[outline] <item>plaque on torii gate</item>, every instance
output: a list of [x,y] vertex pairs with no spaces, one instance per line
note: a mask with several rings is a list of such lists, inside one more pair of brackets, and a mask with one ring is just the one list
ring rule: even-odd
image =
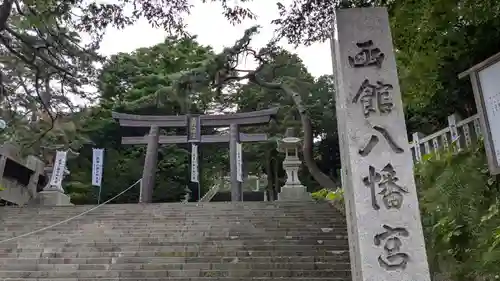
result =
[[[151,203],[156,172],[158,148],[159,144],[174,144],[191,143],[193,152],[197,147],[197,143],[229,143],[230,161],[231,189],[231,201],[242,201],[242,195],[241,184],[242,178],[240,174],[242,169],[237,164],[242,162],[238,160],[238,152],[241,148],[241,142],[256,142],[267,141],[268,137],[266,133],[261,133],[247,134],[239,132],[239,128],[243,126],[248,126],[263,125],[269,123],[272,117],[276,116],[279,108],[273,108],[264,110],[250,112],[219,115],[137,115],[113,112],[112,117],[118,120],[121,127],[150,127],[149,135],[136,137],[122,137],[122,144],[128,144],[133,145],[146,144],[147,146],[142,178],[140,203]],[[201,127],[230,127],[229,135],[201,135]],[[178,128],[180,127],[187,127],[187,135],[159,135],[159,128]]]

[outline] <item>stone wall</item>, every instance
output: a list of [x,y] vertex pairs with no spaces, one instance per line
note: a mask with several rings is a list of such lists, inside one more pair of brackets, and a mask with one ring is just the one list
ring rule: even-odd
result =
[[19,205],[24,205],[31,201],[43,187],[46,181],[43,171],[44,171],[44,164],[41,160],[34,156],[22,157],[18,148],[11,144],[5,144],[0,147],[0,185],[3,189],[0,193],[0,198],[6,201]]

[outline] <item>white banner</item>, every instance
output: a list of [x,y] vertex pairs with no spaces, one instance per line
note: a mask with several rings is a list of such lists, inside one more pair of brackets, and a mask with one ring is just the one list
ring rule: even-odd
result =
[[193,143],[192,145],[191,156],[191,181],[197,183],[199,183],[199,174],[198,155],[198,145]]
[[236,153],[237,177],[237,181],[239,182],[243,182],[243,178],[242,163],[242,144],[238,142],[236,145]]
[[64,173],[66,166],[67,151],[57,151],[55,159],[52,173],[50,181],[50,186],[55,187],[62,189],[62,182],[64,175]]
[[104,153],[104,149],[97,148],[93,148],[93,154],[92,175],[92,185],[101,187],[103,169]]

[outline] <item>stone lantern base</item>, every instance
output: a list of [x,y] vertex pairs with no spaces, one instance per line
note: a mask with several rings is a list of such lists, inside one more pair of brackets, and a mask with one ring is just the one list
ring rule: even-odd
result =
[[309,192],[307,192],[307,188],[302,185],[299,184],[295,185],[286,185],[281,188],[281,192],[278,195],[278,201],[312,201],[312,198]]
[[70,200],[70,197],[63,192],[62,190],[58,189],[45,189],[37,194],[37,196],[34,200],[34,204],[36,205],[45,206],[71,206],[73,205]]
[[[36,198],[33,201],[34,205],[47,206],[71,206],[73,205],[70,200],[70,198],[64,191],[61,187],[51,185],[50,181],[53,170],[53,167],[46,167],[45,172],[46,176],[49,181],[41,192],[38,193]],[[69,175],[70,173],[66,168],[62,177]]]

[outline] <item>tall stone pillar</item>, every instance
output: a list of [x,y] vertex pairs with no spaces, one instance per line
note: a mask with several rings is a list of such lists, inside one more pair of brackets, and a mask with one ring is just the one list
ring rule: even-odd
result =
[[230,171],[231,193],[231,201],[242,201],[242,197],[243,195],[241,183],[238,179],[238,174],[239,170],[238,165],[237,154],[239,139],[239,131],[238,124],[230,124],[230,142],[229,146],[230,160]]
[[159,126],[151,126],[150,131],[148,137],[148,141],[145,159],[143,170],[141,186],[140,201],[142,203],[152,203],[153,189],[155,185],[155,180],[157,165],[157,158],[159,143]]
[[407,135],[402,102],[387,12],[385,8],[358,8],[354,9],[337,10],[336,16],[334,45],[334,64],[337,82],[336,101],[346,209],[348,219],[349,239],[353,280],[360,281],[393,281],[410,280],[429,281],[430,277],[427,260],[414,179],[412,157]]

